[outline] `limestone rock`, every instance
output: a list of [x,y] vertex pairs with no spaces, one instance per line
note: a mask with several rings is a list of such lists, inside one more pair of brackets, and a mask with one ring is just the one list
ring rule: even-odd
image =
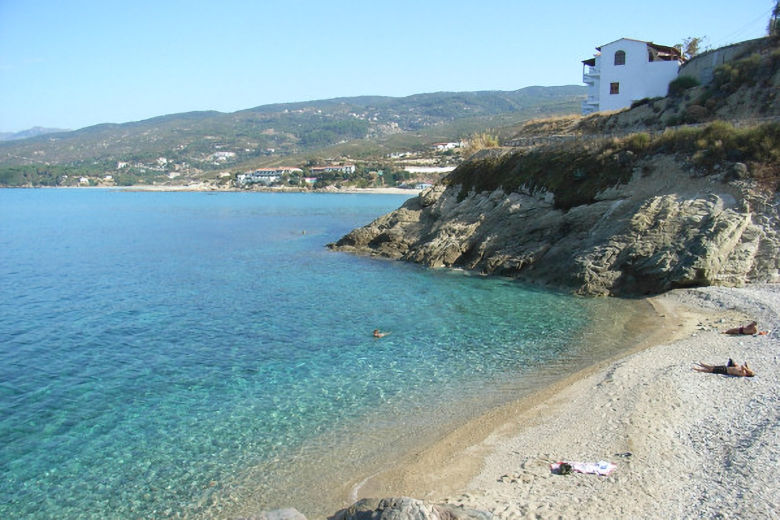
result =
[[566,288],[581,294],[627,296],[659,293],[676,287],[718,285],[740,286],[750,282],[778,281],[780,270],[780,234],[778,230],[778,194],[763,191],[744,179],[744,165],[734,164],[728,176],[697,176],[671,156],[657,156],[642,165],[643,175],[636,175],[626,184],[611,187],[595,198],[594,202],[564,210],[555,208],[551,194],[520,189],[509,194],[499,190],[460,196],[460,186],[438,185],[407,201],[402,207],[348,234],[329,248],[421,263],[433,267],[460,267],[485,273],[517,277],[542,284]]
[[328,520],[490,520],[494,518],[492,514],[484,511],[470,510],[446,504],[432,504],[408,497],[401,497],[397,498],[371,499],[360,500],[348,508],[340,511]]

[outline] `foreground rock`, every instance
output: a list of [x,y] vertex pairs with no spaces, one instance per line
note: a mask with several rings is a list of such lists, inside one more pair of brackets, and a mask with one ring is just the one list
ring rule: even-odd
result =
[[333,520],[492,520],[493,515],[484,511],[473,510],[445,504],[433,504],[407,497],[399,498],[369,499],[362,499],[346,509],[340,511],[330,519]]
[[[495,517],[491,513],[445,504],[433,504],[407,497],[377,499],[369,498],[360,500],[348,508],[339,511],[328,520],[491,520]],[[292,507],[268,512],[262,512],[257,515],[243,518],[238,520],[306,520],[305,516]]]
[[486,273],[524,278],[532,282],[568,288],[580,294],[628,296],[659,293],[673,288],[714,285],[741,286],[749,282],[776,282],[780,266],[777,192],[759,188],[746,174],[743,163],[730,164],[712,174],[702,175],[672,155],[659,155],[637,160],[631,180],[603,190],[589,203],[560,209],[551,191],[521,187],[509,193],[500,188],[490,192],[470,192],[464,197],[461,185],[438,185],[407,201],[401,208],[349,233],[329,248],[415,262],[434,267],[459,267]]

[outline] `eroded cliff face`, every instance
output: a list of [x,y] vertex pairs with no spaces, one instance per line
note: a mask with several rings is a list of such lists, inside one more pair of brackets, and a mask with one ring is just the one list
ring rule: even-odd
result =
[[733,286],[760,281],[778,281],[780,246],[777,193],[761,190],[744,173],[744,165],[736,164],[715,175],[697,176],[671,156],[653,156],[642,161],[630,182],[600,192],[593,203],[562,209],[556,209],[552,192],[519,189],[507,195],[502,189],[459,197],[461,186],[436,186],[407,201],[401,208],[349,233],[329,248],[421,263],[433,267],[460,267],[485,273],[523,278],[536,283],[565,288],[581,294],[630,296],[659,293],[677,287],[719,284]]

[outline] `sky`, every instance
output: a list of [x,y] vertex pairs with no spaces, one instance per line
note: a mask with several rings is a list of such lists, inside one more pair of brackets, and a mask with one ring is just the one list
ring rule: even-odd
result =
[[703,37],[712,48],[765,35],[774,0],[686,0],[679,2],[616,1],[434,0],[321,0],[187,0],[0,0],[0,132],[15,132],[38,126],[72,130],[101,123],[121,123],[174,113],[201,110],[234,111],[272,103],[304,101],[362,95],[402,96],[441,91],[514,90],[533,85],[548,86],[582,84],[582,60],[592,57],[597,46],[625,37],[672,46],[688,37]]

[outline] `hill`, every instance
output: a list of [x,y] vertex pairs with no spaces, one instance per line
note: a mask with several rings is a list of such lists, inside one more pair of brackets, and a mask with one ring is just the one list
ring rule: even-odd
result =
[[579,86],[529,87],[515,91],[447,92],[414,95],[402,98],[369,96],[270,105],[229,113],[211,111],[174,114],[126,124],[102,124],[70,132],[54,133],[11,142],[0,142],[0,185],[60,185],[66,176],[96,176],[110,174],[143,183],[162,181],[171,176],[202,179],[215,177],[218,172],[237,171],[264,165],[280,164],[325,151],[330,147],[352,143],[352,152],[388,153],[408,144],[397,136],[413,135],[424,144],[437,138],[458,139],[477,129],[549,115],[576,112],[585,90]]
[[45,134],[66,132],[69,130],[52,128],[36,127],[35,127],[19,132],[0,132],[0,141],[11,141],[25,139]]

